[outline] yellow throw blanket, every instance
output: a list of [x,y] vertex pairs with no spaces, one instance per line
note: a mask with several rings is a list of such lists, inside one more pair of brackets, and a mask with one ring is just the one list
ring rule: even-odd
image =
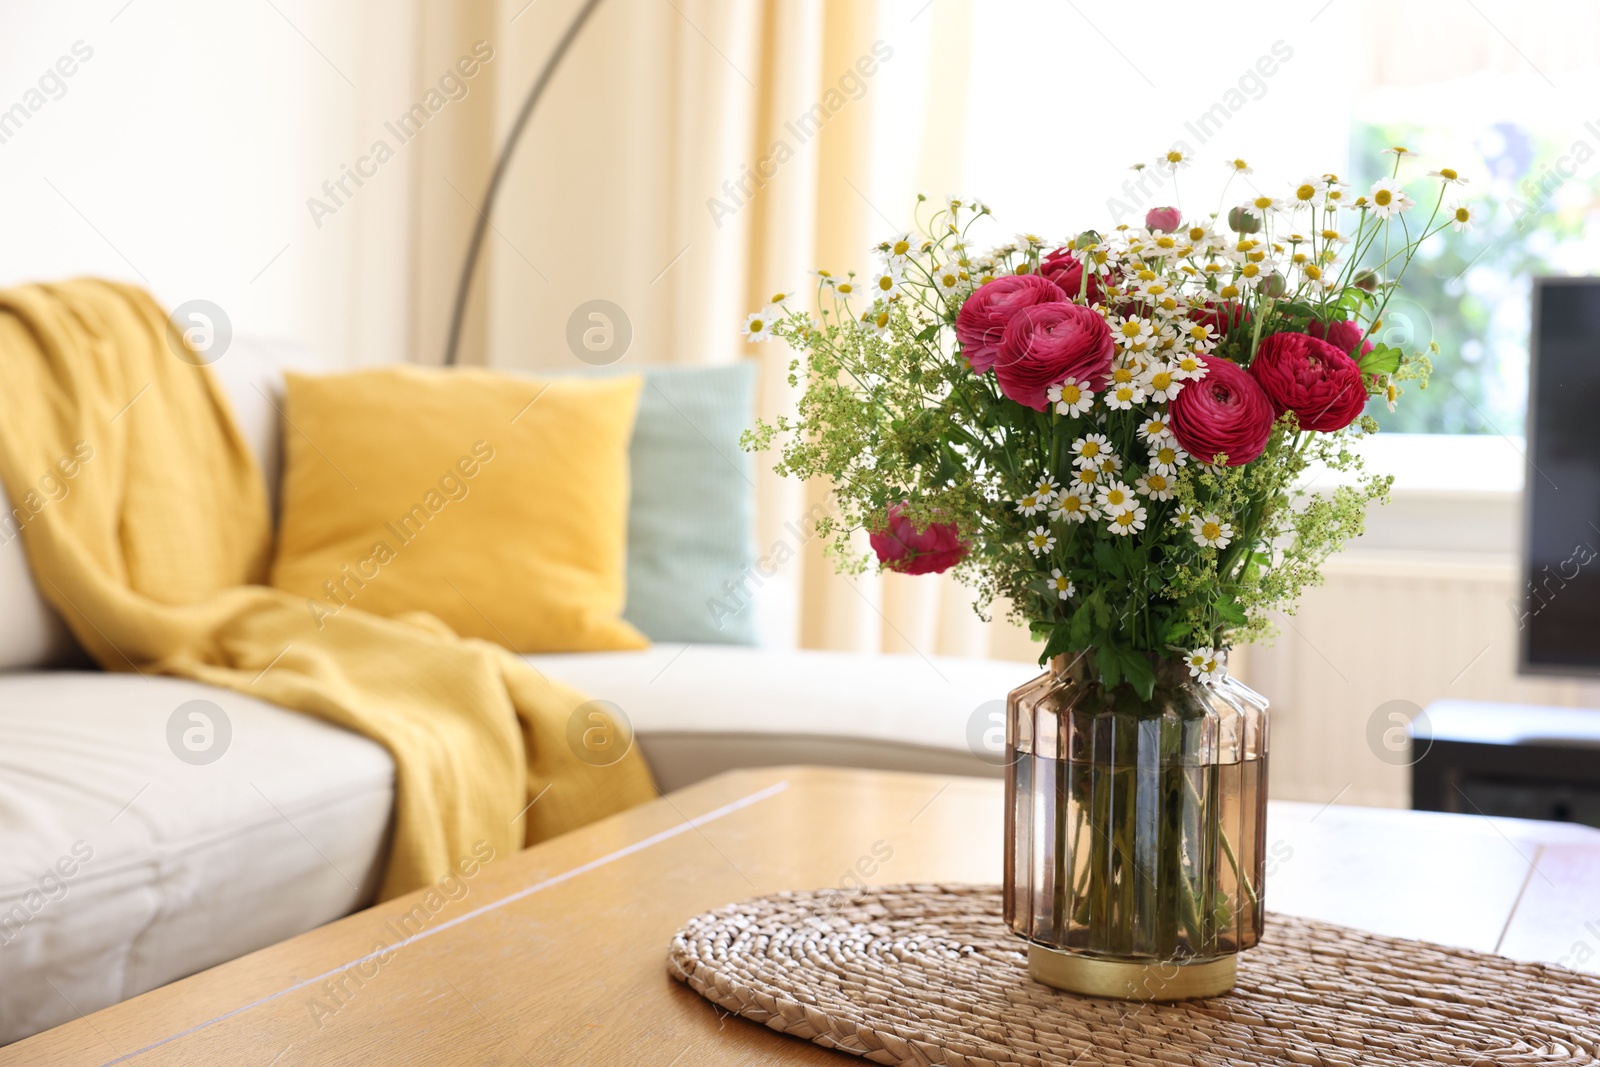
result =
[[261,476],[210,369],[177,358],[167,317],[151,297],[135,287],[88,279],[0,291],[0,479],[21,519],[26,552],[39,586],[92,657],[108,670],[179,676],[223,687],[333,722],[385,745],[397,766],[394,841],[380,896],[388,898],[438,880],[480,840],[505,853],[650,799],[654,788],[637,751],[604,768],[581,761],[567,742],[568,719],[584,700],[495,645],[456,637],[429,615],[390,620],[351,609],[319,629],[303,598],[264,586],[273,535]]

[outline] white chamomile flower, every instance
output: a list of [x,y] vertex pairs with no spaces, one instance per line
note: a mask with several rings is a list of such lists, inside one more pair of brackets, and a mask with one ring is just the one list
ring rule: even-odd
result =
[[1221,675],[1220,658],[1215,650],[1209,647],[1199,647],[1187,654],[1186,661],[1191,676],[1205,683],[1216,683]]
[[1051,550],[1056,545],[1056,539],[1045,526],[1040,525],[1028,534],[1027,543],[1030,550],[1036,557]]
[[1472,204],[1458,203],[1451,208],[1450,218],[1453,229],[1457,232],[1465,232],[1470,230],[1479,219],[1481,214],[1477,206]]
[[882,251],[888,263],[893,267],[902,267],[910,259],[917,247],[916,236],[909,232],[903,232],[890,238],[882,247]]
[[1321,178],[1308,176],[1304,178],[1293,188],[1290,201],[1296,208],[1313,206],[1324,189],[1325,183]]
[[1059,384],[1050,386],[1047,392],[1047,396],[1057,414],[1076,417],[1084,414],[1092,405],[1094,393],[1074,379],[1069,378]]
[[[1097,517],[1098,513],[1092,502],[1092,483],[1086,485],[1074,484],[1059,493],[1048,516],[1054,521],[1063,521],[1080,524],[1089,518]],[[1079,473],[1087,473],[1093,476],[1093,471]]]
[[1152,471],[1170,476],[1175,475],[1178,469],[1187,464],[1187,454],[1171,440],[1156,442],[1151,449],[1149,459],[1149,466]]
[[1444,184],[1461,186],[1469,183],[1468,179],[1461,177],[1454,168],[1441,168],[1437,170],[1428,172],[1429,177],[1440,178]]
[[1077,491],[1092,492],[1099,480],[1100,474],[1099,466],[1083,466],[1073,474],[1072,482],[1069,491]]
[[1396,402],[1401,391],[1391,376],[1385,376],[1385,387],[1384,394],[1387,410],[1392,413],[1396,410]]
[[[1192,322],[1186,328],[1188,344],[1198,353],[1208,353],[1216,346],[1218,338],[1214,337],[1214,327],[1208,323]],[[1190,370],[1197,369],[1199,364],[1190,356],[1191,367],[1186,368],[1175,366],[1174,369],[1180,378],[1187,378]]]
[[777,308],[769,307],[760,311],[750,314],[741,328],[741,333],[746,336],[748,343],[759,343],[771,340],[774,335],[771,328],[775,325]]
[[1173,440],[1170,426],[1164,413],[1159,413],[1148,418],[1141,423],[1137,431],[1140,438],[1152,446]]
[[832,272],[822,268],[816,268],[808,272],[818,279],[821,284],[831,286],[836,283],[836,279]]
[[872,276],[865,284],[867,291],[874,296],[881,299],[886,299],[894,294],[902,281],[903,273],[899,268],[892,266]]
[[881,300],[874,303],[873,307],[861,315],[859,321],[860,328],[865,332],[869,332],[881,337],[887,334],[890,321],[889,305]]
[[1106,455],[1099,460],[1099,471],[1101,475],[1109,478],[1123,469],[1123,460],[1117,455]]
[[1373,183],[1367,199],[1374,216],[1380,219],[1389,219],[1415,205],[1399,181],[1391,178],[1382,178]]
[[1191,161],[1188,154],[1177,149],[1168,151],[1156,160],[1156,165],[1161,168],[1173,173],[1182,168],[1189,166]]
[[1380,154],[1390,154],[1399,157],[1416,154],[1406,146],[1396,145],[1382,149]]
[[953,263],[936,267],[932,273],[933,280],[938,289],[948,295],[957,293],[962,289],[966,276],[959,266]]
[[1144,401],[1146,397],[1144,386],[1138,382],[1133,382],[1112,385],[1104,394],[1104,400],[1107,406],[1116,410],[1128,410]]
[[1191,531],[1196,542],[1204,547],[1224,548],[1231,542],[1233,535],[1233,528],[1218,515],[1214,513],[1208,513],[1195,517],[1191,523]]
[[1253,170],[1246,161],[1241,158],[1237,158],[1226,161],[1225,166],[1229,173],[1234,175],[1247,176],[1253,173]]
[[1074,463],[1081,467],[1097,467],[1103,457],[1114,454],[1107,437],[1103,434],[1088,434],[1074,441],[1071,446],[1075,458]]
[[1170,520],[1174,526],[1181,528],[1185,528],[1189,526],[1193,520],[1194,514],[1193,510],[1189,507],[1185,505],[1180,505]]
[[1035,493],[1031,492],[1016,501],[1015,506],[1016,511],[1026,516],[1033,516],[1048,506],[1048,502]]
[[1064,575],[1059,568],[1053,568],[1048,582],[1049,588],[1056,592],[1059,599],[1065,600],[1075,594],[1075,587],[1071,580]]
[[1098,509],[1107,514],[1113,515],[1122,510],[1137,506],[1137,501],[1131,488],[1122,482],[1114,479],[1100,489],[1097,500]]
[[1151,321],[1135,316],[1129,316],[1114,325],[1113,332],[1119,344],[1126,348],[1140,350],[1148,346],[1154,332],[1154,326]]
[[1056,479],[1048,475],[1043,475],[1037,481],[1033,490],[1034,494],[1047,504],[1053,500],[1059,491],[1059,484]]
[[1158,403],[1165,403],[1174,399],[1182,387],[1182,381],[1177,375],[1173,366],[1163,362],[1153,362],[1146,370],[1141,379],[1141,383],[1148,394],[1149,399]]
[[1153,499],[1165,501],[1172,498],[1173,493],[1173,480],[1166,475],[1156,472],[1150,472],[1136,480],[1136,491]]
[[1182,380],[1198,380],[1204,377],[1209,368],[1204,364],[1192,353],[1183,353],[1174,358],[1172,364],[1174,376]]
[[1019,247],[1027,251],[1037,251],[1042,249],[1049,243],[1044,237],[1030,233],[1017,234],[1017,242]]
[[1107,527],[1112,533],[1124,536],[1128,536],[1145,528],[1147,517],[1147,511],[1143,506],[1134,505],[1111,516]]

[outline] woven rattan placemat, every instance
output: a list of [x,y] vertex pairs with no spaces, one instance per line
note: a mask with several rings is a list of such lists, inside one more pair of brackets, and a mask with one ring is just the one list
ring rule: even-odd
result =
[[1587,1064],[1600,1062],[1600,979],[1566,970],[1284,916],[1271,916],[1261,945],[1241,955],[1237,988],[1221,998],[1164,1004],[1140,1004],[1065,995],[1028,979],[1025,946],[1001,923],[999,891],[994,887],[922,885],[877,888],[842,908],[838,891],[780,894],[731,905],[695,918],[674,938],[667,963],[671,974],[723,1008],[784,1033],[885,1064],[994,1065],[1343,1065],[1438,1064],[1461,1065]]

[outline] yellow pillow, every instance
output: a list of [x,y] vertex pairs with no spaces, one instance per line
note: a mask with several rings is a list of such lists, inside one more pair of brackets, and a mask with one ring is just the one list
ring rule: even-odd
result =
[[348,373],[287,376],[281,521],[272,584],[306,597],[308,609],[326,627],[347,607],[390,616],[410,611],[429,611],[461,634],[486,639],[523,653],[643,648],[649,642],[623,619],[629,442],[642,382],[638,377],[542,381],[479,370],[390,367]]

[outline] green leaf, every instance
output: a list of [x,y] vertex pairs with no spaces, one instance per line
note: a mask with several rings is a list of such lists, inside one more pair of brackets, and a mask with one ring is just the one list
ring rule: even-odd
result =
[[1071,649],[1070,627],[1058,624],[1052,631],[1040,659],[1040,664],[1044,665],[1050,659]]
[[933,322],[915,335],[916,340],[923,342],[931,341],[937,337],[942,324],[938,322]]
[[1217,615],[1230,625],[1241,626],[1247,622],[1247,617],[1244,611],[1232,596],[1225,596],[1217,600],[1214,606]]
[[1380,343],[1370,352],[1360,357],[1358,363],[1363,374],[1387,375],[1395,373],[1399,368],[1403,354],[1400,349]]
[[1142,699],[1147,701],[1151,699],[1156,681],[1154,670],[1145,654],[1136,650],[1128,650],[1119,657],[1126,679]]

